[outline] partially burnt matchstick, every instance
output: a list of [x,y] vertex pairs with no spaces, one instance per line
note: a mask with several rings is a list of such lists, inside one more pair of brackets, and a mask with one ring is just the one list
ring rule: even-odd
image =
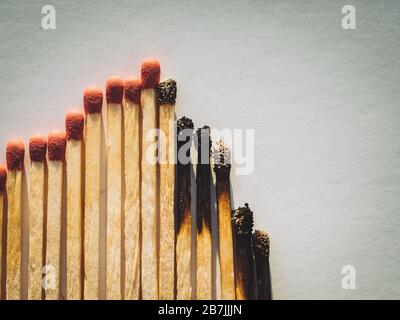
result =
[[211,176],[210,155],[211,145],[210,128],[207,126],[197,129],[198,147],[198,158],[196,174],[197,198],[197,252],[196,298],[199,300],[211,300],[212,296],[211,276],[212,272],[212,248],[211,225]]
[[220,141],[218,153],[216,153],[214,169],[216,176],[216,191],[219,225],[219,247],[220,263],[221,285],[221,298],[224,300],[235,300],[235,289],[234,266],[234,252],[231,213],[231,202],[230,179],[231,164],[230,163],[230,152],[222,141]]
[[43,233],[45,212],[46,206],[45,200],[46,164],[47,140],[45,136],[41,135],[36,135],[30,138],[29,149],[31,163],[30,170],[29,199],[29,264],[28,287],[28,299],[33,300],[42,300],[42,277],[43,255]]
[[99,230],[100,200],[100,183],[101,161],[101,143],[102,115],[101,113],[103,101],[103,95],[101,89],[94,87],[90,87],[84,91],[84,107],[86,116],[85,121],[85,181],[84,230],[85,230],[84,239],[84,299],[95,300],[99,298]]
[[[0,257],[3,257],[3,227],[5,203],[6,185],[7,175],[7,171],[6,166],[2,165],[0,165]],[[2,284],[2,264],[4,263],[0,263],[0,284]],[[1,295],[0,298],[1,300]]]
[[49,284],[45,289],[46,300],[56,300],[60,299],[61,275],[61,221],[63,196],[62,192],[63,186],[63,177],[65,154],[65,141],[66,137],[65,132],[58,131],[50,133],[47,138],[48,144],[48,188],[47,211],[46,253],[46,274],[51,274],[54,282]]
[[80,300],[82,297],[82,290],[83,286],[82,279],[83,262],[82,258],[83,250],[82,223],[83,224],[82,196],[83,172],[83,141],[84,119],[84,114],[76,109],[67,113],[65,121],[67,142],[66,143],[66,168],[67,190],[67,253],[66,259],[67,261],[67,270],[66,275],[67,279],[66,298],[69,300]]
[[160,65],[158,61],[153,59],[149,59],[144,61],[141,67],[141,78],[142,86],[141,97],[142,119],[142,186],[141,190],[142,200],[141,204],[142,224],[142,254],[141,258],[142,266],[142,298],[145,300],[154,300],[158,299],[158,215],[159,208],[158,199],[158,176],[157,153],[157,139],[155,130],[158,126],[157,86],[160,79]]
[[256,288],[254,276],[254,259],[251,239],[254,222],[253,213],[246,202],[244,207],[240,207],[233,212],[233,221],[235,233],[236,272],[236,296],[237,300],[254,300],[255,298]]
[[122,101],[124,89],[124,83],[122,79],[115,77],[111,77],[107,82],[106,92],[107,102],[107,191],[107,231],[106,236],[107,240],[106,251],[106,298],[109,300],[121,300],[121,247],[122,207],[122,147]]
[[184,117],[177,121],[177,144],[178,152],[177,175],[177,202],[176,225],[176,265],[177,287],[177,300],[190,300],[192,291],[191,282],[191,243],[192,225],[191,202],[191,173],[190,150],[190,144],[192,137],[194,125],[191,119]]
[[270,273],[269,257],[270,249],[270,242],[269,237],[267,233],[263,231],[256,230],[252,236],[252,244],[254,252],[256,264],[257,293],[257,300],[271,300],[272,298],[271,282]]
[[21,236],[22,200],[22,181],[25,150],[23,142],[20,140],[13,140],[7,144],[6,151],[7,167],[8,171],[6,184],[7,188],[8,210],[7,233],[6,284],[6,298],[9,300],[17,300],[21,299]]
[[125,195],[124,202],[125,226],[125,300],[136,300],[140,298],[140,278],[141,272],[140,268],[141,252],[140,232],[141,224],[141,211],[140,192],[141,184],[140,169],[141,165],[140,161],[141,157],[140,142],[140,106],[141,84],[140,79],[134,78],[125,81],[125,97],[123,105],[124,119],[124,152],[125,170],[124,181]]
[[167,79],[160,82],[157,89],[159,109],[160,130],[163,138],[160,143],[160,159],[162,159],[160,166],[160,252],[159,275],[159,298],[163,300],[174,300],[175,284],[174,268],[175,262],[175,240],[174,217],[175,169],[175,151],[176,139],[173,128],[175,113],[175,104],[177,88],[175,80],[171,79]]

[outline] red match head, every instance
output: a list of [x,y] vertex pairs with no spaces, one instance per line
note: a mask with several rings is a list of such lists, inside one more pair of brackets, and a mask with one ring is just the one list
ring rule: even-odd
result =
[[4,192],[6,188],[7,170],[5,166],[4,165],[0,165],[0,192]]
[[156,88],[160,80],[160,64],[158,60],[152,59],[147,59],[142,63],[141,70],[141,75],[142,87],[143,89],[152,88]]
[[121,104],[122,102],[124,87],[124,81],[120,78],[116,77],[112,77],[107,80],[106,87],[106,94],[107,102],[110,103],[114,103]]
[[48,140],[48,155],[49,161],[63,161],[65,157],[65,151],[66,137],[65,132],[59,131],[54,131],[48,135],[47,142]]
[[45,161],[46,154],[47,148],[47,141],[45,136],[41,135],[35,135],[30,138],[29,145],[29,149],[30,157],[31,161],[41,162]]
[[141,80],[135,77],[133,77],[128,80],[125,81],[125,98],[131,101],[136,104],[140,104],[141,88]]
[[100,113],[102,109],[103,97],[103,95],[102,90],[96,87],[90,87],[84,90],[84,109],[87,114],[96,113]]
[[17,139],[9,142],[6,147],[6,152],[7,166],[8,170],[22,170],[23,166],[25,151],[24,144],[22,140]]
[[69,140],[82,140],[83,138],[84,122],[84,115],[81,111],[77,110],[72,110],[66,114],[65,124],[66,126],[66,139]]

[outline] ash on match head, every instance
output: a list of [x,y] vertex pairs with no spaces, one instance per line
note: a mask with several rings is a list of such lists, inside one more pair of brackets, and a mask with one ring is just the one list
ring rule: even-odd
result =
[[24,144],[22,140],[17,139],[17,140],[10,141],[7,145],[6,149],[6,153],[7,165],[8,170],[22,170],[25,152]]
[[229,174],[231,169],[231,154],[229,149],[224,143],[221,139],[219,142],[219,149],[215,152],[214,157],[214,170],[216,174]]
[[30,138],[29,145],[29,149],[30,157],[31,161],[40,162],[46,161],[45,160],[47,148],[47,140],[45,136],[41,135],[35,135]]
[[136,104],[140,104],[141,90],[141,80],[135,77],[133,77],[128,80],[125,81],[125,98],[131,101]]
[[177,88],[176,81],[172,79],[168,79],[161,81],[158,85],[157,90],[158,104],[161,105],[172,104],[170,105],[175,104],[176,100]]
[[251,236],[254,224],[253,212],[250,209],[248,203],[247,204],[246,202],[244,207],[239,207],[238,209],[234,210],[233,211],[233,217],[232,219],[236,228],[237,234],[239,236]]
[[185,117],[180,118],[177,122],[177,131],[178,133],[182,131],[183,130],[188,129],[192,129],[194,128],[193,121],[191,119],[184,116]]
[[65,157],[66,136],[65,132],[55,131],[57,132],[53,132],[48,135],[48,155],[49,161],[63,161]]
[[121,79],[117,77],[112,77],[107,80],[106,89],[106,94],[107,102],[110,103],[114,103],[118,104],[122,103],[123,94],[124,90],[124,81]]
[[103,95],[102,90],[96,87],[90,87],[84,90],[84,109],[86,113],[87,114],[96,113],[100,113],[102,109],[103,97]]
[[255,230],[252,236],[253,249],[254,249],[255,254],[264,255],[262,256],[267,256],[269,255],[270,247],[270,240],[268,235],[265,231]]
[[145,89],[152,88],[156,88],[160,80],[160,64],[158,60],[152,59],[147,59],[142,63],[141,70],[141,76],[142,88]]
[[0,192],[4,192],[6,187],[7,171],[6,167],[4,165],[0,165]]
[[66,114],[65,124],[66,126],[66,136],[67,140],[82,140],[83,138],[84,122],[84,114],[78,110],[72,110]]

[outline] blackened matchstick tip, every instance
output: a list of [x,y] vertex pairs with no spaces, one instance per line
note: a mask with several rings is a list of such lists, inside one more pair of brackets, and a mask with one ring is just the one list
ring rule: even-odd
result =
[[194,125],[192,120],[191,119],[184,116],[185,117],[180,118],[177,122],[177,129],[178,133],[182,131],[182,130],[189,129],[194,129]]
[[218,175],[228,175],[230,174],[231,166],[231,154],[229,149],[226,145],[221,139],[219,142],[219,149],[214,152],[214,172]]
[[6,166],[2,165],[0,165],[0,192],[4,192],[6,187],[7,171],[7,170]]
[[232,219],[234,223],[237,235],[240,236],[251,236],[253,230],[254,222],[254,218],[253,213],[249,207],[248,202],[247,204],[246,202],[244,207],[240,207],[235,210],[233,210],[233,217]]
[[157,94],[158,104],[161,105],[165,105],[169,104],[171,105],[175,104],[176,100],[177,90],[177,85],[175,80],[171,79],[165,79],[160,82],[157,87]]
[[255,230],[252,236],[253,250],[256,255],[269,256],[270,248],[270,239],[268,233],[264,231],[256,230]]

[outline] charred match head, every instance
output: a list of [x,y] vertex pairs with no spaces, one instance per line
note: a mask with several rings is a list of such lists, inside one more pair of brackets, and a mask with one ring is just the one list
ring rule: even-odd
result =
[[129,100],[134,103],[136,104],[140,104],[141,90],[141,80],[135,77],[133,77],[125,81],[125,99]]
[[23,166],[25,151],[25,149],[24,144],[22,140],[16,139],[18,140],[13,140],[8,143],[7,142],[6,151],[7,166],[8,170],[22,170]]
[[122,103],[123,94],[124,90],[124,81],[120,78],[116,77],[112,77],[107,80],[106,89],[106,93],[107,103],[111,103],[120,104]]
[[81,111],[77,110],[72,110],[66,114],[65,124],[66,128],[66,136],[67,140],[82,140],[83,138],[84,122],[84,115]]
[[63,161],[65,157],[66,136],[65,132],[59,131],[54,131],[48,135],[48,155],[49,161]]
[[47,140],[45,136],[43,135],[35,135],[30,138],[29,145],[29,149],[30,157],[31,161],[40,162],[44,162],[45,160],[47,148]]
[[233,211],[233,217],[232,219],[234,223],[236,231],[238,236],[251,236],[253,230],[254,222],[253,212],[250,209],[248,203],[247,204],[246,202],[244,207],[239,207],[238,209],[234,210]]
[[198,163],[201,164],[206,163],[204,164],[209,164],[209,160],[211,151],[211,131],[209,126],[203,126],[202,128],[198,128],[196,132],[198,141]]
[[223,141],[224,140],[220,140],[219,143],[219,148],[214,153],[214,170],[217,175],[229,175],[231,168],[231,154],[230,150]]
[[177,130],[178,134],[184,130],[191,129],[189,130],[193,130],[194,128],[193,122],[191,119],[184,116],[185,117],[180,118],[177,122]]
[[167,105],[167,104],[171,105],[175,104],[176,101],[177,89],[176,81],[172,79],[168,79],[161,81],[158,85],[157,89],[158,103],[160,105]]
[[269,256],[270,248],[270,241],[269,236],[265,231],[255,230],[252,236],[252,243],[254,252],[256,255]]
[[103,95],[102,90],[96,87],[90,87],[84,90],[84,109],[86,114],[101,113],[103,101]]
[[153,88],[153,89],[157,88],[157,86],[160,80],[160,64],[158,60],[150,58],[150,59],[145,60],[142,64],[141,69],[141,76],[142,88],[145,89]]
[[4,192],[6,188],[7,170],[5,166],[4,165],[0,165],[0,192]]

